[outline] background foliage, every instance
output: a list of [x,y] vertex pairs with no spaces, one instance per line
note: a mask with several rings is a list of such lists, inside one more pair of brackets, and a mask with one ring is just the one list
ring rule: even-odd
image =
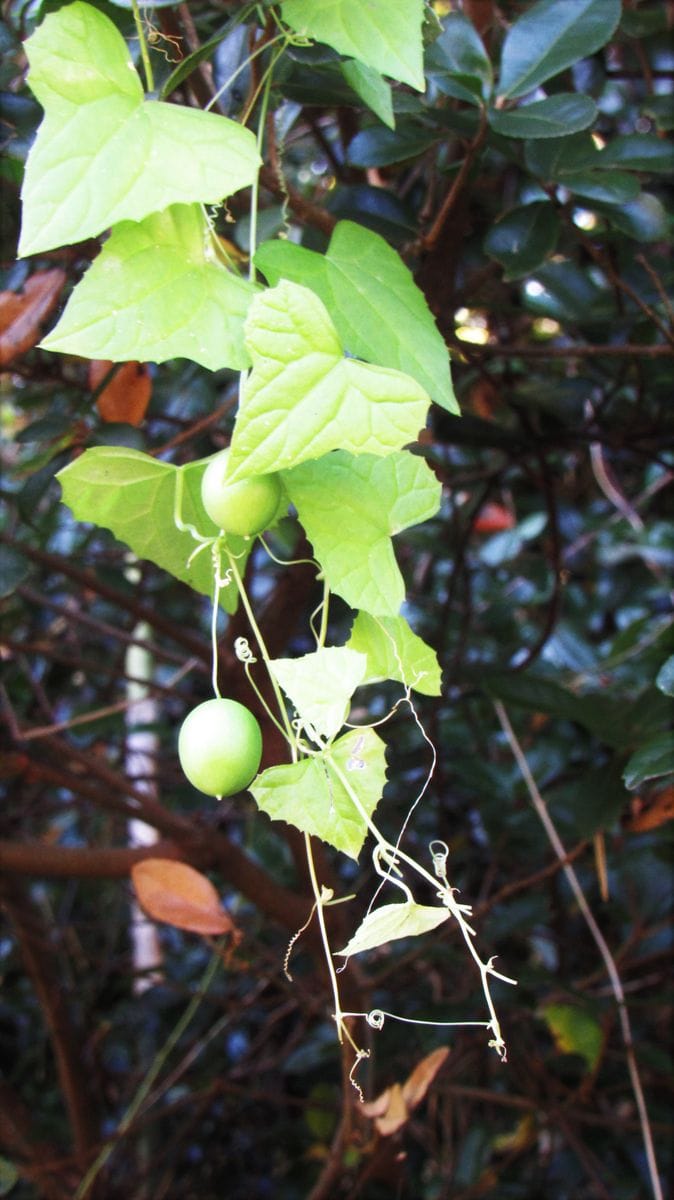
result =
[[[409,846],[423,859],[433,837],[450,843],[451,878],[475,909],[480,944],[520,985],[497,991],[510,1053],[504,1067],[473,1030],[455,1031],[424,1108],[406,1112],[397,1133],[383,1135],[345,1086],[316,942],[310,931],[294,950],[292,985],[281,972],[286,945],[309,911],[307,872],[294,833],[256,813],[249,799],[204,803],[180,776],[175,732],[187,709],[210,694],[209,601],[144,561],[131,571],[124,548],[107,533],[72,520],[53,475],[88,445],[127,445],[180,465],[226,445],[236,402],[236,375],[175,358],[161,365],[97,366],[35,345],[100,247],[95,239],[15,262],[23,163],[42,112],[25,85],[21,41],[51,5],[7,3],[2,26],[5,221],[2,230],[2,589],[5,741],[0,857],[6,914],[0,1004],[0,1189],[24,1197],[71,1197],[94,1150],[116,1131],[153,1063],[160,1068],[145,1106],[124,1129],[98,1185],[101,1197],[356,1197],[637,1197],[647,1193],[643,1150],[613,998],[601,963],[532,808],[493,703],[504,705],[623,976],[661,1169],[670,1165],[671,1057],[671,601],[667,590],[673,555],[666,486],[671,480],[672,265],[667,201],[673,57],[667,43],[670,5],[584,0],[542,4],[498,71],[507,28],[533,8],[531,3],[468,0],[427,11],[424,95],[405,85],[366,92],[357,71],[326,46],[291,49],[276,72],[258,221],[262,240],[289,226],[307,250],[326,251],[336,219],[355,221],[383,235],[414,271],[452,353],[461,417],[435,406],[422,451],[445,487],[441,514],[395,539],[413,626],[440,653],[444,693],[418,705],[440,757],[432,783],[408,830]],[[130,942],[130,866],[145,851],[128,849],[128,819],[139,814],[160,833],[162,853],[207,870],[242,933],[165,1063],[155,1059],[198,988],[212,951],[202,938],[161,925],[161,982],[135,991]],[[374,952],[344,979],[350,1002],[426,1019],[464,1019],[478,1007],[480,987],[449,924],[398,951]],[[203,108],[262,33],[266,5],[157,5],[147,19],[158,88],[165,85],[182,54],[195,54],[170,99]],[[298,655],[311,648],[304,630],[320,595],[311,569],[284,570],[255,552],[247,577],[274,655]],[[387,1022],[359,1075],[369,1099],[398,1082],[445,1037],[441,1031]],[[387,827],[395,834],[427,770],[427,748],[403,713],[388,731]],[[142,645],[154,662],[149,723],[157,742],[150,776],[133,768],[125,717],[137,673],[128,647]],[[229,695],[251,702],[232,645],[245,628],[239,614],[221,625],[221,674]],[[321,869],[341,891],[372,895],[371,868],[326,856]],[[248,196],[235,195],[220,226],[234,257],[248,252]],[[265,60],[262,54],[225,92],[219,107],[236,118],[245,110]],[[391,686],[359,695],[361,719],[379,717],[398,693]],[[349,904],[334,910],[336,945],[344,945],[360,914]],[[100,5],[138,50],[128,6]],[[289,521],[274,543],[281,556],[303,554]],[[352,619],[345,604],[333,612],[332,640],[345,641]],[[549,32],[561,9],[575,17],[551,48]],[[267,766],[283,757],[273,729],[265,729]],[[499,94],[533,104],[493,104],[492,79]]]

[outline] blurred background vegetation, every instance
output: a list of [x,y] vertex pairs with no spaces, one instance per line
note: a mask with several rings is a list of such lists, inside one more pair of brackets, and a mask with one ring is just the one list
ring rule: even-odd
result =
[[[331,50],[292,49],[274,83],[275,154],[261,195],[260,237],[288,229],[307,246],[323,250],[335,218],[356,220],[384,235],[412,267],[451,349],[460,418],[435,409],[422,450],[446,487],[439,516],[396,540],[414,628],[439,652],[445,682],[441,700],[421,699],[418,711],[440,755],[435,775],[407,830],[407,847],[425,862],[434,837],[450,845],[449,878],[473,907],[481,952],[520,983],[495,989],[510,1056],[503,1066],[476,1029],[446,1031],[394,1022],[368,1037],[372,1056],[358,1071],[368,1100],[399,1083],[439,1044],[451,1047],[423,1102],[388,1134],[358,1107],[336,1044],[319,950],[310,934],[296,944],[290,984],[281,971],[287,944],[312,905],[300,846],[285,825],[272,825],[244,795],[217,805],[198,796],[180,774],[174,743],[185,711],[210,694],[209,603],[147,562],[130,567],[124,548],[103,530],[73,522],[53,476],[87,445],[127,444],[182,464],[227,445],[238,381],[184,361],[116,368],[44,352],[36,346],[99,247],[91,242],[16,264],[21,170],[41,112],[25,85],[21,41],[55,4],[7,0],[2,19],[3,195],[0,361],[3,474],[0,542],[4,740],[0,784],[0,892],[7,920],[0,937],[0,1195],[66,1200],[107,1138],[118,1140],[87,1196],[140,1200],[359,1197],[639,1200],[650,1193],[644,1151],[616,1003],[604,966],[535,811],[512,748],[520,745],[621,974],[660,1170],[671,1171],[672,1029],[672,749],[669,731],[674,674],[671,585],[672,373],[671,142],[674,61],[671,2],[627,0],[610,43],[551,78],[545,90],[592,96],[599,111],[591,130],[535,140],[484,125],[479,92],[510,23],[531,6],[527,0],[471,0],[434,4],[428,14],[427,94],[394,87],[395,131],[383,124],[349,87]],[[134,952],[130,864],[148,851],[130,847],[129,821],[140,815],[158,833],[160,852],[206,870],[244,935],[239,948],[224,947],[206,993],[199,992],[214,949],[208,939],[159,926],[160,957],[149,977]],[[369,955],[344,977],[349,1002],[430,1021],[481,1016],[481,988],[450,922],[442,932]],[[261,5],[239,26],[242,4],[157,5],[147,17],[158,77],[213,37],[211,51],[178,86],[174,100],[204,105],[260,37]],[[320,598],[311,568],[284,570],[256,551],[247,576],[273,654],[308,650],[307,618]],[[428,770],[428,748],[403,710],[386,728],[389,773],[382,823],[394,837]],[[341,894],[358,891],[359,901],[334,910],[336,930],[353,929],[375,887],[370,863],[349,864],[326,852],[320,869]],[[221,673],[229,695],[251,702],[232,648],[245,626],[238,615],[221,626]],[[235,255],[248,251],[247,196],[234,197],[220,226]],[[380,717],[397,693],[369,688],[358,695],[359,720]],[[223,110],[239,115],[256,80],[247,68],[223,96]],[[272,539],[280,557],[304,553],[289,519]],[[137,50],[128,5],[101,4]],[[352,614],[335,605],[330,634],[335,643],[348,637]],[[137,695],[144,695],[142,759],[131,727]],[[136,1113],[128,1110],[154,1063],[153,1086]],[[192,1009],[166,1058],[156,1058],[192,1000]],[[265,729],[267,765],[281,756],[273,731]],[[468,22],[485,49],[469,64]]]

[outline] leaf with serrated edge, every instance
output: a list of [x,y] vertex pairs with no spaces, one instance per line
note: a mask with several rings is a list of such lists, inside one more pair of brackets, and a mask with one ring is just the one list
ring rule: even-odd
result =
[[352,695],[363,679],[366,666],[366,655],[344,647],[327,647],[294,659],[277,659],[270,662],[270,670],[294,706],[310,736],[312,727],[319,736],[331,740],[339,731],[345,722]]
[[356,861],[368,832],[367,822],[354,803],[335,770],[335,766],[349,784],[367,818],[371,817],[381,797],[386,780],[385,745],[372,729],[353,730],[332,745],[330,749],[317,757],[290,764],[270,768],[258,775],[249,788],[259,808],[275,820],[282,820],[311,835],[315,835]]
[[[107,528],[140,558],[148,559],[199,592],[210,596],[213,592],[213,568],[209,550],[200,552],[188,566],[188,560],[198,545],[191,535],[178,529],[174,521],[177,474],[183,471],[183,493],[181,517],[184,523],[194,525],[203,537],[215,537],[219,532],[202,507],[200,487],[207,460],[181,468],[157,460],[139,451],[122,447],[95,447],[89,449],[58,473],[57,477],[62,487],[63,499],[78,520],[93,523]],[[229,613],[236,610],[238,594],[235,584],[231,583],[220,592],[220,602]],[[228,547],[244,561],[251,542],[234,536],[228,538]]]
[[560,5],[559,0],[540,0],[521,15],[508,30],[502,50],[499,92],[503,95],[515,98],[531,92],[543,82],[557,75],[575,62],[588,57],[607,43],[614,33],[621,16],[621,0],[565,0]]
[[284,0],[281,7],[283,19],[295,32],[331,46],[341,54],[358,60],[392,78],[408,84],[419,91],[424,92],[422,25],[424,9],[423,0],[370,0],[364,5],[361,0]]
[[452,412],[459,412],[452,388],[448,351],[423,294],[400,257],[380,235],[350,221],[340,221],[334,229],[327,252],[323,255],[286,241],[272,241],[260,246],[255,263],[272,285],[285,278],[311,288],[325,304],[346,349],[359,358],[406,372],[425,388],[434,402]]
[[336,452],[283,473],[283,480],[330,588],[354,608],[384,616],[396,616],[404,598],[404,583],[394,556],[391,538],[397,532],[432,517],[439,507],[441,487],[422,458],[403,450],[381,459],[370,455],[353,456],[343,451]]
[[350,956],[388,943],[397,939],[418,936],[435,928],[448,919],[451,913],[445,908],[418,905],[414,901],[383,906],[368,913],[345,948],[335,952],[342,956]]
[[126,222],[118,224],[91,267],[74,291],[60,321],[41,345],[49,350],[117,361],[161,362],[176,357],[186,357],[213,371],[226,367],[241,370],[250,364],[244,341],[244,321],[257,287],[226,269],[215,257],[200,205],[175,205],[138,223]]
[[435,651],[413,632],[404,617],[374,617],[362,611],[357,614],[347,646],[367,655],[367,667],[363,684],[378,682],[388,679],[399,681],[422,695],[436,696],[441,694],[441,672]]
[[278,286],[254,297],[246,323],[246,342],[254,367],[247,379],[231,443],[229,464],[231,480],[287,468],[342,447],[356,454],[386,455],[415,439],[425,419],[430,397],[411,377],[400,372],[345,358],[335,329],[322,302],[308,289],[284,280]]
[[29,85],[46,112],[28,158],[23,190],[23,221],[19,252],[22,257],[86,239],[125,219],[137,221],[174,203],[213,203],[254,182],[260,162],[253,133],[234,122],[215,114],[144,99],[142,88],[122,37],[110,20],[93,7],[79,0],[49,15],[25,44],[30,63]]

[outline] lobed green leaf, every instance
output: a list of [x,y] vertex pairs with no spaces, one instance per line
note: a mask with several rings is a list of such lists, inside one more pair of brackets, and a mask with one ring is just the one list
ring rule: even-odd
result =
[[379,682],[388,679],[397,681],[423,695],[436,696],[441,694],[441,672],[436,653],[412,630],[404,617],[376,617],[362,611],[357,614],[347,646],[366,655],[366,669],[362,684]]
[[315,734],[331,741],[344,725],[353,693],[363,680],[366,668],[366,656],[353,648],[339,647],[327,647],[294,659],[277,659],[270,662],[270,670],[293,705],[307,733],[315,739]]
[[368,0],[367,5],[358,0],[284,0],[281,9],[284,21],[297,33],[328,45],[344,56],[358,60],[382,74],[408,84],[419,91],[424,92],[422,25],[424,10],[423,0]]
[[[140,558],[149,560],[201,593],[213,595],[213,567],[209,551],[205,550],[189,561],[198,544],[190,533],[179,530],[175,525],[176,489],[180,472],[183,479],[183,495],[180,515],[185,524],[192,524],[203,537],[216,537],[219,532],[203,508],[200,491],[201,477],[207,465],[205,460],[180,468],[157,460],[139,451],[118,446],[90,448],[57,474],[64,500],[78,520],[93,523],[108,529]],[[236,609],[238,598],[236,586],[232,583],[220,593],[221,602],[229,613]],[[239,537],[228,537],[227,544],[240,561],[245,560],[250,543]]]
[[184,356],[214,371],[226,367],[240,371],[250,364],[244,341],[244,321],[257,287],[226,268],[215,256],[214,242],[199,205],[175,205],[140,222],[121,222],[114,230],[96,260],[73,293],[58,325],[41,343],[45,349],[114,361],[132,360],[160,362]]
[[316,293],[327,307],[342,342],[348,351],[359,358],[405,372],[418,381],[436,403],[452,412],[459,412],[452,388],[448,351],[423,294],[398,254],[376,233],[350,221],[340,221],[334,231],[324,256],[287,241],[268,242],[258,249],[255,263],[272,285],[284,278],[306,286]]
[[441,486],[422,459],[404,450],[384,458],[367,455],[355,457],[343,451],[336,452],[283,473],[283,480],[331,589],[353,607],[380,616],[396,617],[405,595],[404,583],[394,555],[391,536],[434,515],[440,504]]
[[246,324],[246,343],[254,365],[245,385],[231,444],[230,460],[231,480],[287,468],[342,447],[356,454],[386,455],[415,439],[424,420],[430,399],[418,382],[398,371],[345,358],[336,330],[322,302],[312,292],[286,280],[253,299]]
[[48,15],[25,45],[30,64],[29,84],[46,112],[28,159],[23,190],[23,219],[19,253],[26,256],[96,236],[119,221],[142,219],[173,204],[213,203],[254,182],[260,162],[253,134],[226,117],[144,99],[141,85],[122,37],[110,20],[90,5],[78,1]]
[[[385,745],[372,729],[352,730],[322,754],[296,763],[272,767],[261,773],[249,788],[259,808],[275,820],[283,820],[305,833],[318,837],[356,861],[368,833],[368,821],[380,800],[386,780]],[[349,791],[357,797],[356,805]]]

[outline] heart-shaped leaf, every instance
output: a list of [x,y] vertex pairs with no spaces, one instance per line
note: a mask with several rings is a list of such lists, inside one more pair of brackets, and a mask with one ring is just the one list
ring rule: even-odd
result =
[[284,482],[331,589],[353,607],[378,615],[396,617],[404,598],[404,583],[395,559],[391,536],[434,515],[439,506],[441,487],[423,459],[406,451],[400,451],[383,458],[367,455],[353,456],[341,450],[283,473]]
[[422,24],[424,9],[423,0],[370,0],[364,5],[361,0],[284,0],[281,7],[283,18],[296,32],[331,46],[341,54],[356,59],[383,74],[406,83],[420,91],[424,91]]
[[344,647],[327,647],[294,659],[275,659],[268,664],[275,678],[291,701],[309,734],[315,730],[319,736],[331,740],[339,731],[345,722],[351,697],[364,677],[366,665],[365,655]]
[[[201,498],[201,478],[207,466],[207,460],[179,468],[157,460],[139,451],[117,446],[89,448],[57,475],[63,491],[63,499],[78,520],[93,522],[109,529],[140,558],[148,559],[198,591],[209,596],[213,595],[213,567],[209,552],[205,550],[191,558],[199,544],[189,533],[179,529],[175,522],[177,488],[182,474],[182,498],[179,515],[185,524],[193,525],[203,538],[216,537],[219,531],[204,510]],[[232,535],[226,540],[242,565],[252,542]],[[235,610],[239,597],[234,582],[220,592],[220,603],[230,612]]]
[[416,438],[429,406],[428,393],[407,374],[344,357],[342,346],[324,305],[311,290],[285,280],[254,298],[246,323],[246,341],[254,366],[246,382],[230,449],[231,480],[287,468],[341,447],[355,454],[386,455]]
[[397,252],[378,234],[350,221],[339,221],[324,255],[285,240],[270,241],[262,245],[256,254],[256,264],[272,285],[283,278],[308,286],[326,305],[342,343],[350,353],[362,359],[406,372],[425,388],[434,401],[449,411],[459,412],[452,388],[448,351],[423,294]]
[[260,162],[253,133],[219,115],[144,99],[142,87],[121,34],[107,17],[90,5],[79,0],[48,15],[25,44],[30,64],[29,85],[46,112],[27,162],[23,193],[23,222],[19,253],[26,256],[95,236],[119,221],[141,219],[174,203],[213,203],[254,182]]
[[216,257],[213,239],[198,205],[175,205],[140,222],[121,222],[114,230],[93,265],[75,289],[58,325],[42,343],[46,349],[121,362],[131,358],[159,363],[174,357],[186,357],[214,371],[221,368],[244,369],[249,363],[243,335],[244,319],[257,288],[226,268]]
[[[269,768],[260,774],[249,788],[259,808],[275,820],[283,820],[304,832],[318,837],[357,861],[368,831],[367,818],[372,815],[381,797],[386,779],[385,745],[372,729],[350,731],[322,754],[296,763]],[[359,807],[355,805],[349,790],[357,795]],[[349,789],[344,786],[343,779],[349,782]]]

